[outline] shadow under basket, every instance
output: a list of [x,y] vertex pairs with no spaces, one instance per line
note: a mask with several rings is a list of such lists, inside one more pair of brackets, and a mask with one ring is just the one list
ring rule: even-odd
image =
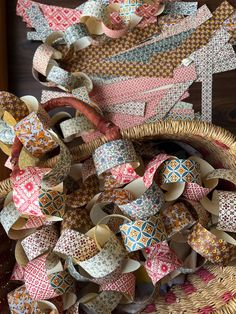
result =
[[[236,272],[236,268],[233,264],[226,267],[207,264],[195,273],[188,275],[185,284],[173,286],[169,292],[162,296],[157,296],[153,303],[148,305],[142,313],[161,313],[159,314],[184,313],[189,314],[196,313],[207,314],[214,313],[231,314],[236,313],[236,287],[235,283]],[[121,131],[122,139],[127,139],[137,142],[152,140],[178,140],[186,143],[197,149],[212,166],[217,169],[222,168],[229,169],[236,173],[236,139],[234,135],[220,127],[208,123],[196,121],[175,121],[169,120],[157,123],[145,124]],[[74,162],[79,162],[91,156],[95,149],[108,141],[105,136],[88,143],[70,149]],[[0,196],[4,196],[11,188],[11,181],[8,179],[0,183]],[[51,167],[57,162],[57,156],[45,161],[41,161],[39,165],[42,167]]]

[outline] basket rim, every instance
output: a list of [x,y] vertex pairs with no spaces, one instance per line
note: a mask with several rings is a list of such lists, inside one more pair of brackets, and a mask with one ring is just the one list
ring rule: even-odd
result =
[[[150,137],[161,135],[172,135],[180,133],[183,134],[189,134],[197,136],[202,137],[211,141],[215,141],[220,143],[226,147],[229,153],[236,156],[236,136],[229,131],[221,127],[207,122],[199,121],[176,121],[171,119],[169,120],[163,121],[147,124],[143,124],[128,128],[128,129],[121,130],[122,138],[129,140],[140,140],[145,138]],[[74,159],[78,162],[89,157],[95,149],[108,141],[104,135],[88,143],[84,143],[77,147],[73,147],[71,150],[72,155],[77,157]]]

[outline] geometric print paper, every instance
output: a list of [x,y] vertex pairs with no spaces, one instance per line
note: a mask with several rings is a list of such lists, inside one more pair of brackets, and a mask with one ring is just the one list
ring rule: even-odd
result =
[[25,285],[31,297],[36,300],[41,300],[50,299],[56,297],[58,294],[53,289],[50,284],[47,274],[46,265],[47,255],[43,255],[29,262],[25,268]]
[[95,240],[86,235],[70,229],[66,229],[61,235],[53,251],[56,254],[65,259],[68,256],[74,257],[75,261],[83,261],[92,257],[96,254],[97,254],[98,250]]
[[44,127],[42,123],[35,112],[33,112],[19,122],[15,127],[15,131],[16,135],[22,143],[28,152],[29,151],[35,158],[41,157],[42,155],[58,146],[58,145],[53,139],[51,135],[48,131],[44,129]]
[[155,244],[166,240],[166,234],[164,226],[162,220],[160,216],[153,216],[146,220],[139,220],[126,223],[120,226],[120,229],[123,240],[127,250],[130,252],[142,249],[155,245]]
[[68,292],[72,289],[74,281],[73,280],[68,271],[61,271],[63,272],[58,272],[48,275],[49,280],[52,287],[59,296]]
[[187,182],[200,183],[200,165],[196,162],[190,159],[172,159],[164,162],[160,172],[161,180],[162,183]]
[[[149,255],[151,251],[151,256],[149,256],[144,265],[146,270],[154,285],[165,276],[181,266],[183,264],[178,259],[174,251],[172,251],[169,247],[167,242],[165,241],[166,242],[159,243],[154,246],[150,248],[146,248],[145,251]],[[150,249],[154,249],[153,251]]]
[[13,199],[17,210],[23,214],[26,214],[36,216],[44,216],[40,209],[39,204],[39,192],[42,179],[44,175],[49,169],[34,167],[28,167],[23,170],[17,170],[12,173],[13,193]]
[[63,217],[65,209],[65,205],[66,197],[64,193],[62,192],[57,191],[53,190],[47,190],[41,189],[39,192],[39,205],[41,209],[42,213],[48,216],[55,216],[61,218]]
[[217,226],[217,228],[227,231],[232,232],[236,232],[236,193],[234,192],[216,191],[218,192],[219,204],[219,220]]
[[30,261],[37,257],[38,256],[45,253],[54,247],[58,239],[58,234],[57,230],[55,226],[46,226],[41,229],[38,230],[29,236],[22,240],[21,244],[25,252],[27,257]]

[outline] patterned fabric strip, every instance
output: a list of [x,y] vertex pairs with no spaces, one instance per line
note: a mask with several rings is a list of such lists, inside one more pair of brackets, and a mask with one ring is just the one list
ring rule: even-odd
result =
[[165,8],[163,13],[166,14],[178,14],[189,15],[193,15],[197,10],[198,2],[179,2],[175,1],[177,2],[169,2],[165,3]]

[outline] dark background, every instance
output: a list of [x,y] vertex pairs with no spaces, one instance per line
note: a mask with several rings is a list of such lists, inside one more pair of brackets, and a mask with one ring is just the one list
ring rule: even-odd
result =
[[[20,17],[17,17],[15,13],[16,4],[17,0],[6,0],[7,14],[7,31],[8,53],[8,86],[9,91],[19,96],[30,94],[35,96],[40,100],[42,86],[33,79],[31,72],[33,54],[37,47],[41,43],[27,41],[26,36],[27,29],[25,24]],[[213,92],[213,123],[221,126],[236,134],[236,108],[235,104],[236,100],[236,70],[228,72],[214,75]],[[69,0],[35,0],[41,3],[73,8],[77,7],[83,1]],[[187,100],[193,103],[196,109],[200,109],[201,96],[200,95],[201,83],[195,83],[190,90],[191,97]],[[201,0],[197,2],[201,5],[206,3],[211,10],[214,10],[223,0],[211,0],[205,1]],[[236,0],[230,0],[228,1],[236,7]]]

